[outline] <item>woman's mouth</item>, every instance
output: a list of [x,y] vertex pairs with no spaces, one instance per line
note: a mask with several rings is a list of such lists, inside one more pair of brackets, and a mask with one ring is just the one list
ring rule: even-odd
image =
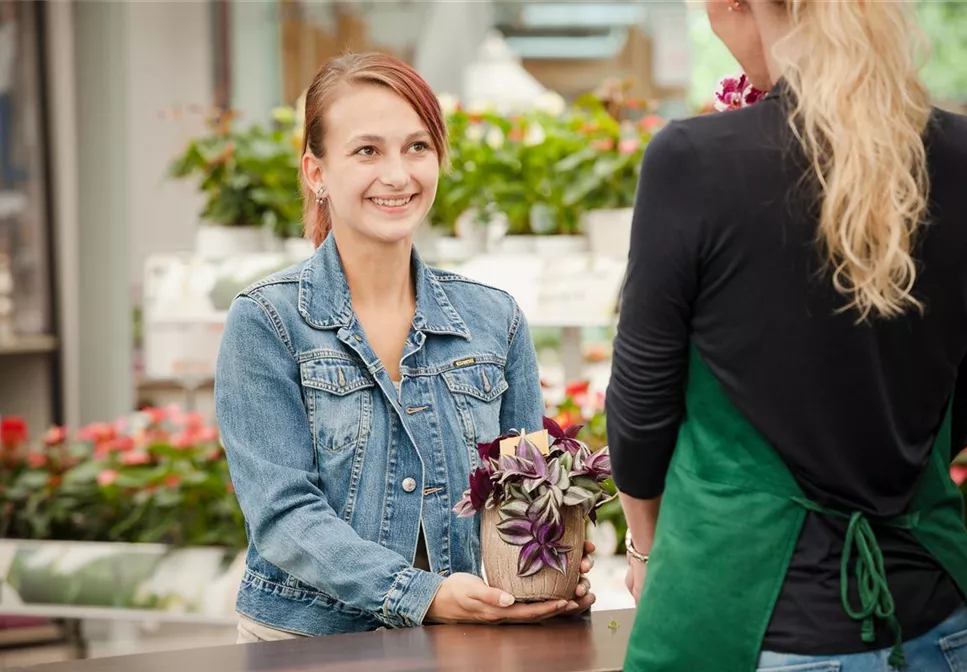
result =
[[369,200],[382,209],[391,211],[403,208],[409,204],[413,199],[415,195],[411,194],[407,195],[394,197],[371,197]]

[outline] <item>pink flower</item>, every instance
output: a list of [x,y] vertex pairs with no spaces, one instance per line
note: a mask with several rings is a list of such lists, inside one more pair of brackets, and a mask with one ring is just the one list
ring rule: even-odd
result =
[[127,466],[136,466],[148,464],[151,462],[151,457],[147,452],[131,450],[133,451],[123,453],[120,459],[121,463]]
[[141,411],[146,414],[150,419],[151,424],[160,424],[164,422],[167,416],[167,412],[165,409],[153,407],[146,407]]
[[714,106],[716,111],[724,111],[746,107],[756,103],[764,97],[765,92],[753,86],[747,76],[743,74],[738,77],[725,77],[720,81],[714,97]]
[[950,468],[950,475],[955,484],[959,486],[967,479],[967,467],[960,465],[952,465]]
[[639,123],[641,128],[647,132],[652,132],[656,129],[664,125],[665,121],[662,117],[653,114],[643,117]]
[[131,450],[135,447],[135,442],[130,436],[120,436],[111,442],[112,450],[119,452],[127,452]]
[[114,483],[118,476],[117,471],[110,469],[106,469],[97,474],[97,483],[102,487],[108,486]]
[[216,442],[219,437],[218,430],[211,427],[203,427],[197,431],[197,438],[200,443],[209,443]]
[[50,428],[44,435],[43,440],[46,446],[51,446],[61,444],[66,440],[67,432],[65,428],[56,426]]
[[641,145],[641,141],[636,138],[625,138],[620,141],[618,145],[618,152],[624,154],[631,154],[637,151]]
[[205,425],[205,418],[203,414],[199,412],[188,412],[183,417],[184,424],[187,429],[195,430],[201,428]]

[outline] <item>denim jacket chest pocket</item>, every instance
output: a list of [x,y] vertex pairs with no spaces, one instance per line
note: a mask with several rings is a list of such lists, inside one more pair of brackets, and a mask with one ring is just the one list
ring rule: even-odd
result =
[[302,361],[300,367],[301,381],[317,454],[324,462],[326,452],[351,452],[367,442],[372,429],[372,423],[375,383],[370,373],[359,364],[340,354],[319,354],[313,353]]
[[443,372],[442,378],[454,402],[464,435],[468,442],[474,464],[477,462],[476,443],[493,441],[500,433],[501,398],[508,388],[503,365],[496,363],[483,362],[459,367]]

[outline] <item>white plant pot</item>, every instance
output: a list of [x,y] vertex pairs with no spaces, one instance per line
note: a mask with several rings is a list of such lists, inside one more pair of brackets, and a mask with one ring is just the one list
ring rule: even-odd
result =
[[264,235],[261,229],[254,227],[235,227],[201,224],[198,228],[196,235],[195,251],[199,256],[209,259],[222,259],[241,255],[261,253],[265,251]]
[[626,261],[629,253],[633,208],[592,210],[585,214],[585,229],[589,242],[591,253],[599,256],[603,256]]
[[315,252],[315,248],[312,240],[300,237],[298,238],[286,238],[283,242],[283,251],[287,257],[299,260],[303,260],[312,256]]
[[529,235],[505,235],[499,242],[496,247],[498,252],[502,254],[526,254],[531,255],[536,253],[536,240],[537,236]]
[[586,237],[582,235],[552,235],[548,236],[535,236],[535,249],[536,253],[542,256],[556,256],[580,254],[588,251],[588,241]]
[[434,240],[435,256],[436,262],[461,262],[469,260],[481,252],[481,242],[473,238],[469,238],[446,236],[441,235]]

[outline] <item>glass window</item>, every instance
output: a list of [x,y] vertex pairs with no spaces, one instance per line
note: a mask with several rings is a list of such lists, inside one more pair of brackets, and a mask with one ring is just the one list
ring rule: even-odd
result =
[[53,330],[50,292],[49,231],[45,169],[43,94],[40,57],[41,49],[39,3],[26,3],[13,0],[0,0],[0,252],[7,251],[13,282],[13,324],[15,333],[25,336],[47,334]]

